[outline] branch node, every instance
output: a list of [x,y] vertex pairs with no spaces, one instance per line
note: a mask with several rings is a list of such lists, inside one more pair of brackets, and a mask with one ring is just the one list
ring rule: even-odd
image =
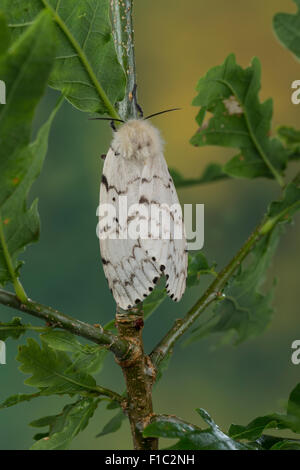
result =
[[126,359],[120,359],[115,356],[115,360],[122,368],[126,368],[131,366],[140,359],[143,354],[143,352],[141,349],[139,341],[137,338],[122,336],[122,340],[123,339],[127,341],[129,346],[128,349],[127,353],[125,353],[124,358]]

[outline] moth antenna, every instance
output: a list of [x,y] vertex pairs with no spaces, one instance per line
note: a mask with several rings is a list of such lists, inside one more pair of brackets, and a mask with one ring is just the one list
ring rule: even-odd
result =
[[115,132],[117,131],[115,124],[116,123],[112,120],[111,119],[110,125],[114,133]]
[[95,118],[88,118],[88,120],[100,120],[111,121],[115,121],[124,123],[125,121],[121,119],[116,118],[102,117],[97,117]]
[[183,109],[181,108],[172,108],[174,109],[170,109],[159,112],[149,115],[148,116],[143,119],[146,120],[158,115],[174,111]]
[[132,95],[133,97],[134,103],[140,115],[140,118],[143,118],[144,113],[141,107],[138,103],[137,98],[137,84],[135,83],[132,91]]

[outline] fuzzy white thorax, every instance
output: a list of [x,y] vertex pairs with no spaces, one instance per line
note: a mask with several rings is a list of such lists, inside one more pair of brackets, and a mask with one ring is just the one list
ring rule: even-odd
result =
[[119,153],[122,158],[130,159],[145,160],[162,152],[163,148],[163,143],[159,131],[147,121],[141,120],[129,120],[124,124],[115,132],[111,147],[112,147],[113,151]]

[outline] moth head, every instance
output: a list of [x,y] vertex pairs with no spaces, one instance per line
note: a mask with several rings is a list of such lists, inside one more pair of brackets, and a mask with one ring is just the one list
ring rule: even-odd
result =
[[143,161],[156,155],[162,152],[162,140],[158,130],[148,122],[144,120],[140,120],[132,119],[123,124],[115,133],[113,138],[112,147],[115,152],[121,155],[119,156],[126,159],[136,159],[140,161]]
[[[96,118],[88,118],[92,120],[110,120],[114,133],[113,141],[111,146],[114,153],[122,158],[129,159],[135,159],[139,161],[144,161],[162,152],[163,142],[157,129],[148,122],[146,120],[155,116],[180,109],[181,108],[174,108],[155,113],[140,119],[131,119],[126,122],[118,118],[108,118],[104,117]],[[122,122],[123,124],[117,130],[115,126],[115,122]]]

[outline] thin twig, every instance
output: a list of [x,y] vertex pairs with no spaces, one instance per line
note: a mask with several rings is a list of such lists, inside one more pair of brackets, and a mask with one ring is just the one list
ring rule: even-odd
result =
[[121,405],[122,404],[124,404],[126,399],[125,400],[124,396],[119,395],[118,393],[106,388],[99,386],[96,387],[99,394],[99,395],[108,397],[109,398],[114,401],[115,401]]
[[83,337],[112,351],[119,360],[124,360],[130,356],[133,352],[134,346],[127,341],[119,338],[115,335],[99,326],[95,327],[71,317],[49,307],[28,299],[26,303],[22,303],[17,296],[7,291],[0,289],[0,303],[7,306],[29,314],[44,320],[54,327],[61,328],[71,332],[76,335]]

